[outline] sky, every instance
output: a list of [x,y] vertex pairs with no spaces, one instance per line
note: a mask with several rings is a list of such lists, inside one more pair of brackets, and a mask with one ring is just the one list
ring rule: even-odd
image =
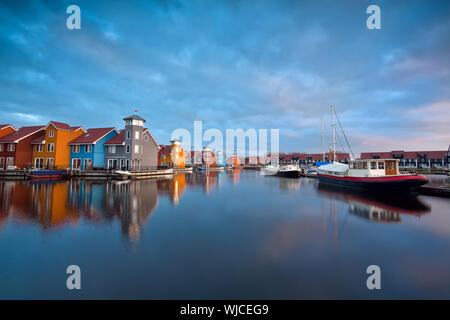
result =
[[[131,114],[137,109],[159,144],[168,144],[173,130],[180,128],[192,130],[194,120],[203,120],[203,129],[280,129],[280,152],[321,152],[321,117],[325,122],[325,143],[328,148],[331,142],[330,106],[334,105],[351,146],[354,152],[402,150],[447,150],[450,143],[450,1],[374,1],[286,1],[282,0],[176,1],[2,1],[0,5],[0,122],[21,126],[45,124],[52,120],[90,128],[115,126],[120,129],[124,126],[122,118]],[[66,26],[67,6],[77,4],[81,10],[81,30],[69,30]],[[366,8],[373,3],[381,8],[381,30],[368,30]]]

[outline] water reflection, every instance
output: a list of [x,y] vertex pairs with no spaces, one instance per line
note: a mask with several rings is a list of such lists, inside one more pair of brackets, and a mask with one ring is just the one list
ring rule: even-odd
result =
[[158,195],[167,195],[174,205],[178,204],[186,185],[186,177],[183,173],[178,175],[155,179],[136,181],[116,181],[100,182],[73,180],[69,181],[46,181],[30,182],[0,181],[0,228],[9,219],[16,221],[37,223],[44,229],[52,229],[60,227],[66,224],[76,225],[81,218],[92,223],[109,223],[116,219],[121,221],[122,234],[132,241],[140,239],[143,224],[145,225],[158,205]]
[[345,202],[349,204],[349,213],[355,216],[366,219],[372,222],[395,223],[401,222],[401,214],[405,214],[419,216],[430,212],[431,208],[420,200],[415,195],[398,197],[396,195],[388,196],[381,194],[351,190],[339,189],[322,185],[318,185],[319,194],[325,195],[329,199],[334,199]]

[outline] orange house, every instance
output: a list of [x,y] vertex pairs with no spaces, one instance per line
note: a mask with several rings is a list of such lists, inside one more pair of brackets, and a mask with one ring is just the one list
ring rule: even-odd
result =
[[158,153],[158,166],[162,167],[175,168],[185,168],[185,158],[184,151],[179,140],[175,139],[170,141],[172,145],[165,145],[161,147]]
[[2,124],[4,125],[0,125],[0,137],[2,137],[10,134],[17,131],[12,125],[8,124]]
[[45,134],[44,139],[37,139],[32,141],[33,147],[33,164],[35,168],[48,169],[65,169],[70,167],[70,149],[69,142],[87,132],[80,126],[76,127],[72,127],[67,124],[58,122],[50,121],[45,129]]

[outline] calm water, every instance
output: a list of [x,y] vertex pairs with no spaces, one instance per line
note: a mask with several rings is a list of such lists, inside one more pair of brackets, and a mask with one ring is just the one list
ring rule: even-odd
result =
[[[179,175],[174,178],[125,182],[96,182],[82,181],[38,183],[0,181],[0,298],[135,298],[180,299],[251,298],[255,299],[304,298],[450,298],[450,200],[425,196],[395,200],[395,194],[390,199],[320,188],[316,179],[286,179],[262,176],[253,170],[216,173]],[[66,267],[72,264],[80,265],[82,275],[82,291],[66,290]],[[366,287],[366,268],[373,263],[381,267],[381,291],[369,291]]]

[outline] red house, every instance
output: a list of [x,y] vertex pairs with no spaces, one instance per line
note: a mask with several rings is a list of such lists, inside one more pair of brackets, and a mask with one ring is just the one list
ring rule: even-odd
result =
[[23,127],[16,131],[0,138],[0,169],[8,169],[9,166],[14,166],[20,169],[25,168],[32,165],[33,146],[30,142],[40,136],[45,136],[45,126],[30,126],[28,127]]

